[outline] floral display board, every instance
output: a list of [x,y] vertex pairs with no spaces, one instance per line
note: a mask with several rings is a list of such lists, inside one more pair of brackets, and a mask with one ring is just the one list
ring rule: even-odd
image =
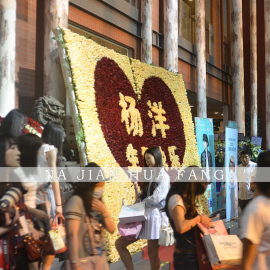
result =
[[[182,75],[172,73],[162,68],[152,66],[120,54],[99,45],[92,40],[65,29],[58,29],[58,34],[55,38],[58,42],[61,62],[67,88],[72,90],[70,97],[71,106],[76,106],[74,112],[73,119],[79,122],[81,129],[77,134],[78,144],[85,146],[85,153],[87,162],[94,161],[102,167],[135,167],[143,166],[143,155],[146,149],[153,146],[159,146],[163,155],[163,162],[165,167],[176,167],[184,168],[190,165],[201,165],[194,133],[194,126]],[[103,199],[116,223],[118,223],[118,216],[121,209],[122,198],[125,198],[126,204],[134,204],[135,194],[132,182],[118,183],[111,181],[106,184]],[[117,231],[112,235],[106,234],[106,245],[109,262],[114,262],[120,259],[114,244],[119,235]],[[129,246],[129,250],[133,253],[137,251],[145,245],[145,241],[140,240]],[[201,205],[207,207],[207,202],[203,201]],[[124,173],[122,177],[129,177]]]

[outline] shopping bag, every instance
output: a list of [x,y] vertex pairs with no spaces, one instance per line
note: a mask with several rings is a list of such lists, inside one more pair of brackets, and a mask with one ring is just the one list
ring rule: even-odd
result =
[[124,224],[142,221],[144,221],[146,220],[145,207],[145,202],[141,202],[135,204],[126,206],[122,206],[122,208],[119,215],[119,222],[120,224]]
[[65,227],[63,223],[64,218],[62,216],[60,219],[60,224],[58,224],[58,216],[56,215],[53,220],[53,222],[51,226],[51,230],[49,231],[49,235],[53,244],[53,249],[54,247],[55,254],[59,254],[65,252],[67,248],[66,245],[66,236]]
[[120,236],[124,236],[125,237],[129,240],[139,239],[138,238],[138,237],[141,231],[142,227],[142,222],[134,222],[136,223],[122,224],[118,223],[118,231]]
[[205,246],[202,239],[202,234],[201,236],[200,230],[198,226],[197,225],[194,229],[195,244],[196,248],[197,257],[199,268],[201,270],[217,270],[221,269],[240,270],[240,266],[219,265],[217,265],[211,266]]
[[212,266],[219,265],[239,265],[241,264],[242,256],[242,243],[239,238],[235,235],[214,235],[208,234],[210,235],[206,235],[202,238],[208,255],[209,260]]

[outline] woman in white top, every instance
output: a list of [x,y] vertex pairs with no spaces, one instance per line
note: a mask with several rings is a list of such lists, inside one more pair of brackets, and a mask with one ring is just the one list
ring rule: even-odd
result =
[[[267,170],[269,170],[270,164],[270,151],[268,150],[259,154],[257,162],[258,166],[255,185],[259,188],[261,195],[258,196],[251,201],[244,210],[243,215],[240,221],[240,237],[243,242],[243,255],[241,267],[241,270],[268,270],[270,266],[270,191],[269,172],[267,176]],[[259,181],[265,181],[263,182],[257,182]]]
[[[158,254],[159,245],[158,244],[162,222],[160,210],[165,206],[165,200],[170,187],[170,178],[163,168],[162,159],[162,153],[158,147],[153,147],[146,150],[144,154],[144,167],[149,168],[148,172],[144,177],[152,180],[148,181],[145,178],[142,187],[142,191],[140,195],[138,192],[138,186],[136,182],[134,185],[137,198],[137,202],[141,201],[145,201],[146,205],[146,210],[147,220],[143,222],[143,226],[139,236],[140,239],[148,239],[148,251],[151,267],[152,270],[156,270],[160,269],[160,260]],[[123,262],[127,270],[132,270],[134,269],[131,256],[126,247],[137,240],[129,240],[124,237],[120,237],[116,242],[116,247]]]
[[[47,194],[51,204],[52,209],[51,210],[51,214],[53,217],[56,213],[58,216],[62,216],[62,206],[60,190],[59,184],[57,176],[57,171],[56,169],[59,158],[60,159],[62,152],[63,136],[64,134],[62,126],[59,124],[51,122],[48,122],[44,128],[42,135],[42,144],[39,150],[38,159],[38,167],[48,167],[53,171],[53,175],[52,188],[47,189]],[[55,256],[52,254],[47,254],[45,262],[43,264],[43,270],[50,270]]]

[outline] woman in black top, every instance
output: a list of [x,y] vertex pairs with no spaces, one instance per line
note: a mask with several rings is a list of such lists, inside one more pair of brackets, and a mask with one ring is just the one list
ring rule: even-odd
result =
[[[198,222],[204,224],[207,228],[211,228],[211,219],[204,214],[199,215],[195,204],[195,200],[196,196],[201,195],[205,192],[208,183],[201,181],[201,170],[197,167],[188,167],[185,171],[184,175],[185,175],[184,179],[181,179],[181,182],[175,182],[172,186],[167,196],[165,209],[170,221],[172,227],[174,231],[174,235],[176,242],[174,256],[174,269],[177,270],[187,269],[192,270],[197,270],[199,269],[197,260],[194,233],[194,228]],[[197,180],[192,180],[195,175]]]

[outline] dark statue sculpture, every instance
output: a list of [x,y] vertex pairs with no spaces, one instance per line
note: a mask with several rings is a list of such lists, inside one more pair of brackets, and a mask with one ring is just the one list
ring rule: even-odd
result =
[[[39,99],[35,101],[32,111],[32,118],[40,123],[44,126],[50,121],[61,124],[62,125],[63,124],[63,120],[65,116],[65,112],[64,105],[62,104],[56,99],[50,96],[44,96],[39,98]],[[72,150],[69,144],[66,139],[66,135],[64,132],[63,145],[63,152],[62,161],[79,161],[79,157],[77,148]]]
[[64,105],[62,104],[56,99],[50,96],[49,97],[45,96],[44,96],[35,101],[34,106],[32,110],[32,118],[42,124],[43,126],[47,124],[48,121],[53,121],[53,122],[62,124],[65,116]]

